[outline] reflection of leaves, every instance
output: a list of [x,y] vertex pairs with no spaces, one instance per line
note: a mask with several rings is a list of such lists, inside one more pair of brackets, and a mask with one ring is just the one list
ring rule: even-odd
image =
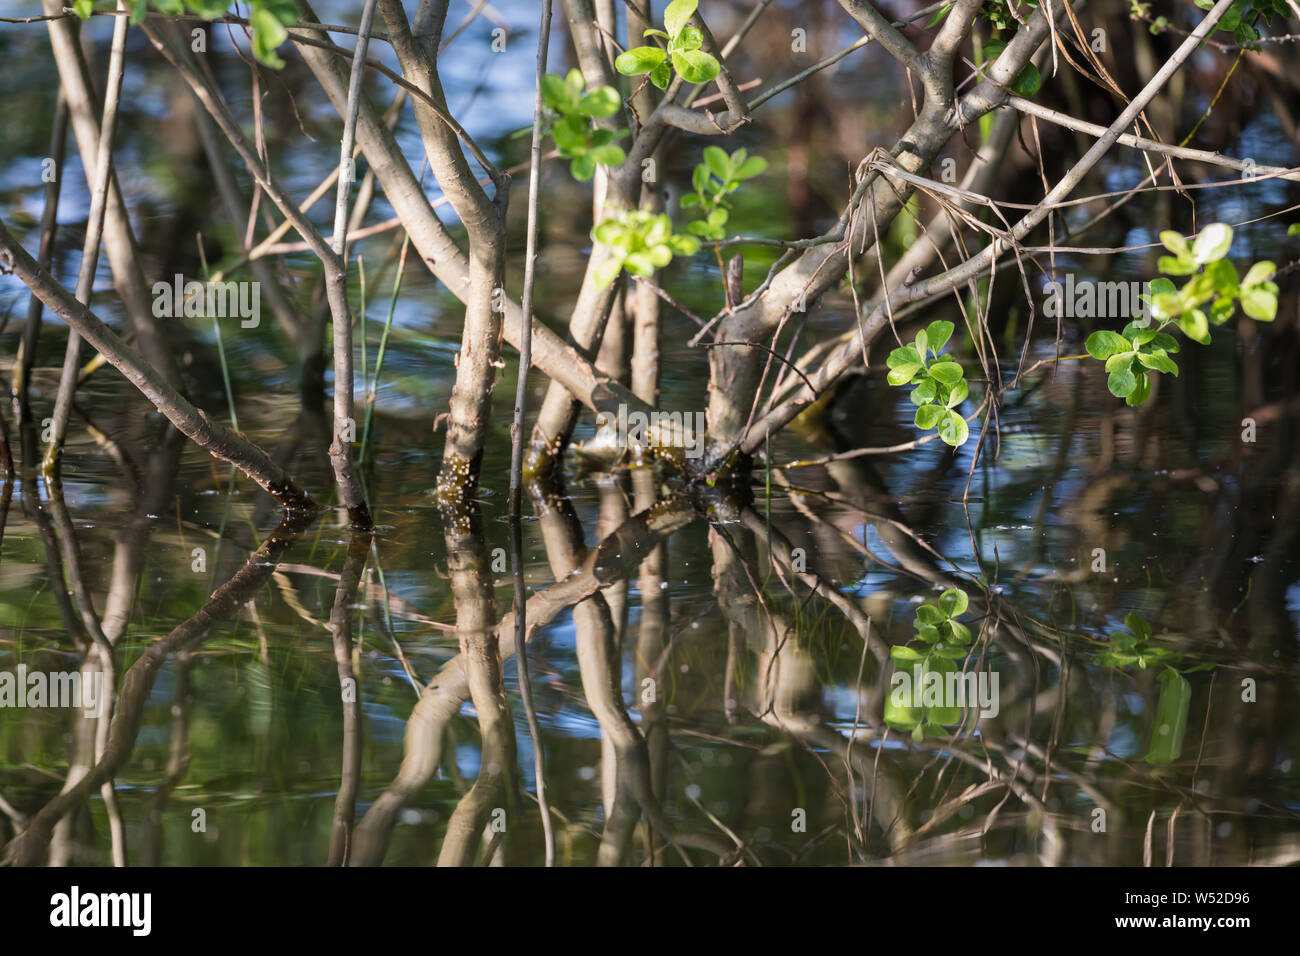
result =
[[[915,686],[917,680],[924,681],[926,673],[950,674],[958,671],[957,662],[964,661],[968,653],[971,636],[969,628],[955,619],[967,611],[969,599],[965,591],[956,588],[943,591],[936,603],[924,603],[918,606],[914,616],[915,637],[925,646],[918,648],[900,644],[891,648],[891,659],[906,669]],[[903,693],[904,684],[893,688],[887,697],[883,713],[884,722],[894,729],[911,733],[918,742],[928,733],[933,736],[947,736],[946,726],[959,724],[962,719],[961,708],[942,706],[928,707],[911,705],[911,696]]]
[[1125,618],[1126,630],[1119,630],[1110,635],[1108,647],[1097,655],[1096,662],[1104,666],[1122,668],[1133,666],[1144,669],[1151,665],[1178,663],[1182,655],[1176,651],[1151,643],[1152,633],[1149,623],[1137,612],[1130,612]]
[[1161,673],[1159,679],[1160,689],[1157,701],[1150,745],[1145,761],[1154,766],[1165,766],[1178,759],[1181,753],[1187,724],[1191,693],[1191,686],[1184,676],[1171,667],[1166,667]]

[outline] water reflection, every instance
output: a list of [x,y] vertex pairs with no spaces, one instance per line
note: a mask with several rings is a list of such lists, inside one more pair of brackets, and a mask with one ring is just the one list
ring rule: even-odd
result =
[[[1294,763],[1296,449],[1282,426],[1296,411],[1283,405],[1250,459],[1153,469],[1143,435],[1172,463],[1181,456],[1177,405],[1141,416],[1094,402],[1065,369],[1005,416],[1002,458],[977,470],[963,505],[969,462],[939,452],[900,469],[894,459],[843,453],[846,422],[833,413],[773,448],[773,463],[822,459],[823,464],[764,472],[753,487],[682,495],[645,467],[569,475],[569,487],[534,487],[524,532],[527,642],[542,761],[521,702],[501,494],[459,520],[445,520],[424,490],[392,497],[375,536],[341,534],[334,512],[273,527],[266,508],[165,433],[153,449],[118,449],[119,475],[47,487],[29,469],[38,449],[29,418],[17,437],[0,572],[0,671],[103,673],[114,688],[109,722],[64,709],[3,709],[5,857],[15,863],[541,864],[547,854],[537,796],[541,766],[558,864],[734,865],[845,862],[1233,863],[1294,861],[1299,853]],[[890,719],[891,680],[904,646],[930,651],[921,621],[951,587],[971,596],[957,619],[971,632],[955,666],[998,674],[996,715],[968,710],[912,732]]]

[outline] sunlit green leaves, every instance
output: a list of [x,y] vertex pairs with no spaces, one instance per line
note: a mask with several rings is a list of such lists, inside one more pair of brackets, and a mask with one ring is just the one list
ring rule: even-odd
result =
[[694,234],[704,239],[717,242],[724,238],[729,217],[730,202],[727,197],[741,186],[743,182],[764,172],[769,164],[761,157],[749,155],[747,149],[741,148],[730,154],[716,146],[709,146],[704,150],[703,161],[696,166],[692,178],[694,191],[683,196],[681,203],[683,208],[700,208],[704,214],[703,220],[690,223],[687,228]]
[[1252,266],[1240,285],[1240,298],[1243,310],[1250,318],[1262,321],[1272,321],[1276,318],[1279,287],[1272,279],[1276,272],[1276,265],[1269,261],[1262,261]]
[[617,90],[607,86],[588,91],[581,71],[573,68],[564,78],[551,74],[543,75],[541,83],[543,104],[547,112],[542,123],[552,133],[558,153],[571,160],[570,169],[575,179],[585,182],[593,178],[597,165],[616,166],[624,162],[626,154],[614,141],[628,134],[626,130],[614,131],[597,127],[594,121],[611,116],[618,111],[622,102]]
[[918,333],[913,343],[894,349],[887,358],[887,380],[892,386],[915,385],[910,397],[917,410],[913,421],[921,430],[937,429],[940,439],[954,448],[964,444],[969,436],[969,427],[957,408],[968,398],[969,388],[961,365],[942,352],[954,332],[953,322],[937,321]]
[[655,214],[645,210],[624,211],[620,216],[605,219],[593,229],[592,238],[608,248],[611,254],[595,271],[594,279],[598,287],[609,286],[623,269],[634,275],[649,276],[656,270],[669,264],[674,255],[692,255],[699,250],[699,240],[693,236],[673,234],[671,221],[666,214]]
[[[1088,353],[1106,364],[1108,390],[1131,405],[1141,404],[1153,391],[1147,371],[1178,375],[1178,366],[1170,356],[1178,351],[1177,341],[1162,329],[1174,326],[1195,342],[1209,343],[1211,325],[1221,325],[1233,316],[1238,300],[1247,317],[1268,322],[1276,318],[1278,287],[1272,280],[1276,273],[1274,262],[1256,262],[1240,280],[1236,266],[1226,259],[1233,237],[1232,228],[1222,223],[1210,223],[1191,242],[1173,229],[1160,232],[1159,239],[1170,255],[1159,257],[1159,268],[1167,274],[1150,282],[1150,293],[1142,296],[1147,316],[1139,323],[1130,323],[1121,334],[1106,329],[1092,333],[1085,342]],[[1181,289],[1167,276],[1188,276]]]
[[615,61],[615,68],[624,75],[635,76],[648,74],[652,83],[659,89],[667,89],[673,69],[687,82],[698,84],[710,82],[719,74],[721,67],[717,59],[700,48],[703,42],[703,32],[699,29],[688,25],[698,6],[697,0],[673,0],[664,11],[664,30],[647,29],[644,36],[667,40],[667,50],[657,46],[634,47],[619,55]]

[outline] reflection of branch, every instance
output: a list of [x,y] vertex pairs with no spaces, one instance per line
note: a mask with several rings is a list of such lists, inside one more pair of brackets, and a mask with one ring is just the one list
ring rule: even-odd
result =
[[[379,865],[383,860],[398,813],[432,776],[441,761],[444,729],[470,695],[463,653],[447,661],[426,687],[408,720],[401,766],[392,783],[375,801],[354,831],[353,865]],[[587,554],[580,571],[530,598],[525,608],[525,642],[564,611],[610,584],[633,574],[642,556],[694,518],[694,510],[686,502],[669,500],[632,517]],[[514,613],[506,614],[497,627],[500,658],[503,663],[516,653]]]
[[371,543],[371,534],[355,530],[349,539],[346,558],[340,574],[329,623],[342,700],[342,754],[341,785],[335,801],[327,866],[347,865],[361,766],[362,743],[361,726],[361,696],[352,664],[353,646],[350,609],[353,605]]
[[112,777],[130,756],[141,728],[144,709],[161,668],[174,655],[195,649],[206,639],[213,628],[234,615],[253,594],[265,584],[279,559],[310,521],[309,516],[292,513],[285,518],[227,583],[218,588],[207,603],[163,638],[153,643],[124,675],[117,712],[104,753],[89,773],[72,788],[54,798],[37,813],[26,831],[6,846],[3,860],[21,865],[35,865],[56,821],[85,798],[89,791]]

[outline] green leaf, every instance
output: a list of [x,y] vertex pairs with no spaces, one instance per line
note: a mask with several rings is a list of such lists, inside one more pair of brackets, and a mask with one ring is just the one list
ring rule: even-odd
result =
[[955,620],[950,620],[945,624],[950,633],[949,640],[954,643],[962,645],[970,644],[971,639],[971,634],[969,628],[964,624]]
[[903,662],[913,662],[923,660],[924,656],[918,651],[912,648],[902,645],[892,646],[890,652],[892,660]]
[[1132,350],[1132,345],[1130,341],[1120,334],[1107,330],[1101,330],[1090,334],[1084,345],[1088,353],[1098,359],[1104,360],[1109,358],[1113,355],[1124,353]]
[[1243,310],[1248,316],[1259,321],[1274,321],[1277,311],[1277,294],[1275,284],[1272,291],[1261,284],[1244,290],[1241,296],[1241,302]]
[[1165,766],[1178,759],[1181,754],[1187,723],[1191,694],[1191,684],[1177,671],[1167,666],[1161,673],[1159,679],[1160,690],[1156,705],[1150,745],[1145,761],[1154,766]]
[[288,37],[288,32],[276,16],[264,8],[253,9],[250,21],[253,31],[251,41],[252,52],[257,60],[274,69],[282,68],[285,62],[276,54],[276,50]]
[[957,617],[965,613],[969,605],[969,598],[965,591],[956,587],[944,591],[939,597],[939,608],[950,618]]
[[673,67],[682,78],[688,82],[696,84],[706,83],[714,79],[720,73],[720,63],[711,55],[701,50],[676,52],[672,54]]
[[1201,265],[1221,259],[1227,253],[1233,239],[1233,230],[1224,223],[1211,223],[1201,230],[1193,244],[1192,253],[1195,263]]
[[1127,614],[1124,619],[1124,623],[1131,633],[1140,641],[1144,642],[1150,639],[1152,632],[1149,623],[1137,611],[1132,611]]
[[1178,367],[1162,349],[1154,349],[1147,351],[1139,351],[1136,358],[1143,366],[1161,372],[1169,373],[1177,377],[1179,373]]
[[1137,386],[1137,380],[1128,363],[1122,367],[1110,373],[1108,380],[1108,387],[1111,393],[1117,397],[1125,398],[1132,393]]
[[89,19],[92,14],[93,8],[93,0],[74,0],[72,7],[76,16],[83,20]]
[[941,351],[943,347],[950,339],[954,329],[953,323],[948,321],[940,320],[931,323],[926,330],[927,339],[931,348],[937,353]]
[[1157,333],[1156,329],[1149,327],[1139,327],[1136,322],[1130,322],[1121,332],[1122,336],[1130,341],[1133,347],[1139,347],[1147,344],[1153,340]]
[[667,244],[674,254],[686,256],[690,256],[696,254],[699,250],[700,246],[700,242],[696,239],[692,237],[683,235],[671,235],[667,241]]
[[555,123],[552,133],[557,148],[563,155],[570,156],[581,155],[586,150],[589,128],[585,122],[576,116],[565,116]]
[[886,698],[883,709],[882,716],[885,723],[891,728],[902,731],[910,731],[919,727],[922,716],[921,708],[906,706],[911,696],[904,692],[905,686],[901,685],[893,688]]
[[619,55],[615,61],[615,68],[622,74],[632,76],[648,73],[663,65],[668,55],[666,51],[655,47],[643,46],[633,48]]
[[1157,267],[1166,274],[1179,276],[1192,274],[1196,268],[1195,263],[1189,259],[1166,256],[1161,256],[1157,261]]
[[[923,360],[924,360],[930,347],[929,345],[928,334],[926,330],[919,330],[914,341],[914,347]],[[934,354],[938,354],[937,348]]]
[[1164,294],[1175,293],[1177,287],[1170,279],[1163,277],[1159,277],[1149,282],[1149,287],[1152,294]]
[[577,104],[576,110],[579,114],[596,119],[612,116],[619,108],[622,101],[617,91],[611,87],[603,86],[586,94]]
[[575,179],[581,182],[587,182],[593,178],[597,161],[592,153],[584,153],[574,158],[570,166],[571,173]]
[[1105,368],[1108,373],[1130,366],[1136,354],[1130,350],[1122,353],[1117,353],[1109,357],[1105,363]]
[[[281,23],[287,26],[297,23],[301,15],[296,0],[262,0],[261,5],[279,19]],[[228,0],[190,0],[191,5],[199,9],[200,15],[216,17],[221,16],[229,5]],[[184,6],[180,0],[168,0],[168,8]],[[154,5],[161,9],[165,5],[159,0],[154,0]],[[169,8],[166,12],[172,12]]]
[[666,60],[650,71],[650,78],[653,85],[660,90],[666,90],[671,80],[672,72],[668,63]]
[[917,620],[925,624],[936,625],[941,623],[946,619],[946,615],[935,605],[923,604],[918,607],[915,615]]
[[1276,272],[1276,267],[1273,262],[1265,260],[1255,263],[1250,269],[1240,284],[1245,289],[1265,282],[1272,279]]
[[910,383],[913,379],[917,372],[921,371],[922,367],[920,363],[912,364],[900,365],[890,370],[887,376],[887,380],[890,385],[898,386]]
[[594,148],[589,154],[597,163],[609,166],[617,166],[622,164],[626,158],[624,151],[618,146],[610,144]]
[[1125,399],[1127,405],[1131,406],[1135,406],[1143,403],[1150,397],[1152,390],[1149,377],[1144,373],[1139,372],[1135,377],[1136,385],[1134,389]]
[[1212,289],[1221,297],[1230,298],[1236,295],[1239,287],[1238,272],[1232,262],[1226,259],[1221,259],[1207,266],[1205,274],[1208,278]]
[[593,273],[593,280],[597,288],[605,288],[615,280],[622,266],[621,259],[611,258],[597,266]]
[[695,12],[698,6],[698,0],[673,0],[664,11],[664,27],[671,36],[676,37],[682,30]]
[[887,366],[892,369],[904,365],[922,365],[922,357],[913,345],[905,345],[891,351],[887,359]]
[[1150,312],[1153,317],[1159,320],[1171,319],[1181,314],[1184,310],[1184,303],[1178,295],[1173,293],[1159,293],[1150,298]]
[[695,27],[687,26],[682,31],[670,44],[670,52],[680,52],[697,50],[702,46],[703,38],[702,31]]
[[933,644],[939,641],[942,636],[937,626],[933,624],[921,624],[916,628],[918,638],[927,643]]
[[1204,312],[1199,309],[1194,309],[1182,314],[1177,320],[1179,326],[1190,339],[1207,345],[1210,339],[1208,321]]
[[964,371],[957,362],[937,362],[929,366],[930,375],[945,385],[953,385],[964,378]]
[[545,74],[541,79],[541,89],[544,105],[550,109],[559,111],[570,105],[567,88],[562,78],[553,74]]
[[146,20],[148,4],[146,0],[133,0],[129,20],[132,25],[138,25]]
[[736,179],[743,180],[755,177],[764,172],[768,166],[767,160],[757,155],[744,160],[733,171],[733,175]]
[[948,3],[938,10],[925,25],[925,29],[930,29],[936,25],[950,13],[955,3]]
[[1159,233],[1159,239],[1166,248],[1178,258],[1190,258],[1190,247],[1186,239],[1179,232],[1172,230],[1166,230]]
[[949,411],[946,417],[939,423],[938,432],[942,441],[955,448],[959,447],[967,441],[969,434],[968,426],[964,419],[958,412]]
[[946,417],[946,410],[938,405],[929,404],[920,406],[916,411],[914,422],[917,427],[923,430],[928,430],[937,426],[942,418]]
[[947,399],[944,403],[945,407],[949,409],[954,409],[967,400],[969,393],[969,385],[963,380],[953,386]]
[[1041,89],[1042,83],[1041,75],[1037,67],[1032,63],[1028,63],[1021,71],[1012,82],[1010,88],[1019,95],[1025,98],[1031,98]]
[[927,377],[921,381],[911,393],[910,398],[914,405],[924,405],[933,402],[937,394],[938,386],[934,380]]
[[1293,223],[1288,226],[1287,233],[1288,236],[1295,235],[1300,235],[1300,223]]

